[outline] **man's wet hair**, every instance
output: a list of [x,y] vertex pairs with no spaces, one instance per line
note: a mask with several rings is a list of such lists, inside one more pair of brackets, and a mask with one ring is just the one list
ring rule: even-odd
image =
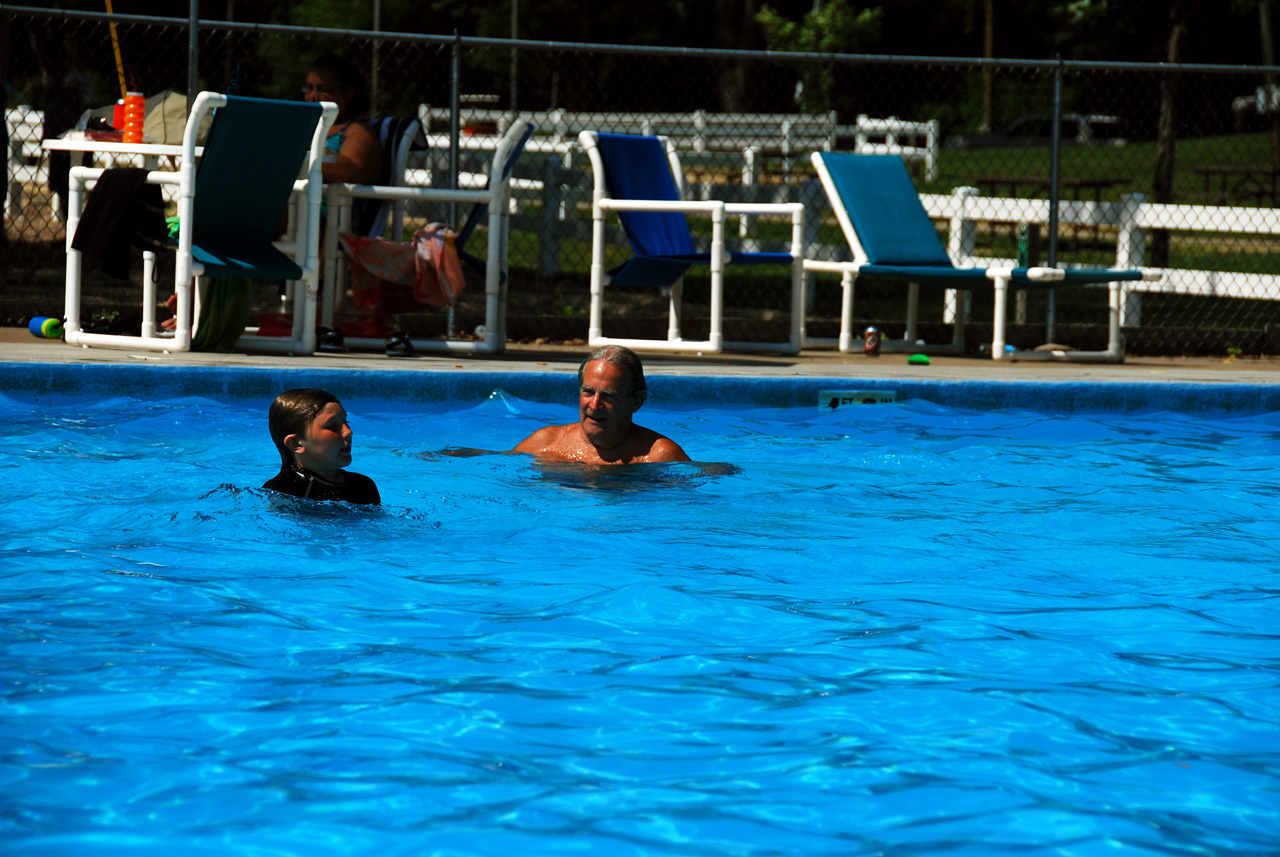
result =
[[602,360],[620,369],[625,373],[628,380],[627,399],[638,399],[638,404],[642,404],[647,396],[647,389],[641,360],[638,354],[625,346],[615,345],[606,345],[591,352],[580,365],[578,372],[579,385],[582,384],[586,366],[593,361]]
[[305,435],[306,429],[329,403],[339,402],[336,396],[324,390],[305,388],[289,390],[279,395],[269,408],[269,432],[281,455],[283,468],[295,465],[294,454],[284,445],[284,439],[291,434]]

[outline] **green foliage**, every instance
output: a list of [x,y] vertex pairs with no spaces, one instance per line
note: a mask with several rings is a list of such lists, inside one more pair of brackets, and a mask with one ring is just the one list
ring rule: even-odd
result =
[[[798,22],[792,21],[768,5],[763,6],[756,17],[763,30],[768,49],[773,51],[815,53],[856,53],[864,51],[880,39],[883,10],[878,7],[857,11],[849,0],[831,0],[825,5],[811,10]],[[838,106],[833,103],[834,76],[829,68],[806,63],[802,68],[796,90],[797,107],[804,113],[820,113]]]

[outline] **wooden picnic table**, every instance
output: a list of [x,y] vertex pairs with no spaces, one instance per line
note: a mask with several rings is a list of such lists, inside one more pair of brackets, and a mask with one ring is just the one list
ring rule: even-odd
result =
[[1203,177],[1203,190],[1205,199],[1220,204],[1250,202],[1275,208],[1280,201],[1280,169],[1262,166],[1220,165],[1205,165],[1191,168],[1193,172]]
[[[960,181],[976,185],[985,194],[999,196],[1001,189],[1007,187],[1009,197],[1018,197],[1018,187],[1029,187],[1036,197],[1047,196],[1051,186],[1050,177],[1037,175],[983,174],[984,175],[961,176]],[[1121,180],[1108,177],[1059,177],[1060,199],[1062,191],[1069,191],[1073,200],[1080,201],[1085,192],[1092,191],[1093,202],[1100,204],[1103,191],[1116,185]],[[1098,225],[1091,227],[1082,227],[1086,230],[1091,229],[1095,241],[1101,237]],[[1081,228],[1077,227],[1076,234],[1078,239]]]
[[[1038,196],[1047,194],[1051,185],[1050,177],[1035,175],[985,174],[960,177],[962,182],[971,183],[990,195],[999,195],[1001,189],[1007,186],[1010,197],[1018,197],[1018,187],[1028,187]],[[1059,177],[1059,189],[1071,192],[1073,199],[1080,200],[1084,192],[1092,190],[1093,201],[1100,203],[1102,192],[1118,184],[1120,180],[1107,177]]]

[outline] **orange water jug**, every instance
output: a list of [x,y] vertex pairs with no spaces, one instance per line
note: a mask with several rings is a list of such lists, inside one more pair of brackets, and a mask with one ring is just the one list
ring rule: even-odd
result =
[[125,97],[123,139],[124,143],[141,143],[143,139],[143,129],[145,118],[145,97],[142,93],[134,92],[128,92]]

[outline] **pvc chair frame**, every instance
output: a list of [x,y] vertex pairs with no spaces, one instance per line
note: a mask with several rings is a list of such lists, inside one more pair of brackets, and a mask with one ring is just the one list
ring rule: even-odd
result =
[[[206,112],[225,106],[235,97],[205,91],[196,96],[184,133],[181,165],[178,172],[150,171],[145,179],[148,183],[178,186],[178,215],[180,220],[175,277],[177,327],[172,337],[156,336],[155,253],[144,252],[143,285],[143,319],[139,336],[86,333],[82,328],[80,313],[82,254],[71,246],[83,207],[85,188],[105,171],[81,167],[71,168],[68,212],[65,341],[73,346],[122,346],[165,352],[190,351],[199,298],[192,281],[205,274],[206,266],[193,256],[199,247],[195,240],[198,176],[196,134]],[[295,300],[295,322],[291,337],[262,337],[251,328],[235,342],[237,348],[304,354],[314,352],[319,256],[319,211],[321,196],[320,166],[325,137],[337,112],[337,104],[305,105],[317,118],[307,154],[299,156],[299,163],[306,167],[306,178],[293,180],[289,210],[294,241],[273,242],[276,248],[293,258],[300,270],[303,289]],[[220,267],[218,275],[236,276],[233,263]],[[300,102],[279,102],[291,110],[299,109]],[[253,277],[254,270],[248,267],[240,276]],[[261,104],[262,99],[240,99]],[[303,312],[296,312],[298,302]]]
[[[810,156],[855,259],[849,262],[806,260],[806,272],[841,274],[842,300],[839,351],[854,351],[852,323],[855,280],[863,272],[908,283],[908,314],[905,338],[883,341],[883,350],[963,355],[967,300],[956,300],[952,342],[948,345],[920,345],[917,340],[919,288],[924,285],[966,290],[990,281],[994,290],[992,359],[1055,360],[1066,362],[1124,362],[1124,350],[1119,321],[1122,281],[1159,281],[1159,271],[1135,269],[1063,269],[1043,267],[1019,268],[1005,266],[957,268],[940,243],[900,157],[893,155],[863,155],[815,152]],[[1011,284],[1024,287],[1108,283],[1109,344],[1105,351],[1042,351],[1006,350],[1007,293]],[[870,234],[860,234],[856,220],[861,222]],[[865,187],[854,187],[863,178]]]
[[[635,348],[681,353],[718,353],[726,350],[798,353],[804,341],[805,281],[803,263],[804,206],[800,203],[728,203],[721,201],[683,201],[682,169],[674,148],[665,137],[632,138],[636,140],[652,140],[663,148],[670,171],[671,185],[661,189],[668,199],[617,198],[610,196],[608,174],[598,132],[582,130],[578,140],[591,161],[594,177],[589,343],[592,347],[614,344]],[[637,250],[636,238],[627,230],[635,255],[627,264],[640,261],[652,276],[651,285],[670,288],[667,339],[663,340],[610,338],[602,332],[605,287],[616,280],[605,267],[606,219],[610,212],[628,212],[702,214],[712,219],[709,254],[645,255]],[[787,343],[725,342],[723,334],[723,287],[725,266],[732,263],[791,264],[791,325]],[[728,253],[724,237],[726,216],[760,214],[789,215],[793,226],[789,253]],[[709,336],[706,340],[685,340],[681,334],[682,314],[683,270],[693,264],[708,264],[710,272]],[[678,239],[684,239],[674,220],[664,222]],[[692,246],[692,234],[686,221],[683,227]]]
[[[325,236],[325,259],[339,259],[338,233],[350,231],[352,198],[391,200],[399,203],[391,223],[393,232],[399,234],[403,227],[403,203],[409,201],[449,203],[471,203],[474,207],[466,231],[467,236],[486,208],[488,217],[487,262],[482,262],[485,280],[485,332],[482,338],[474,340],[413,339],[415,350],[460,353],[499,353],[506,347],[506,303],[511,172],[525,144],[536,129],[528,120],[516,120],[498,141],[494,151],[488,187],[478,190],[426,188],[413,186],[383,186],[334,183],[326,187],[330,217]],[[337,265],[326,265],[322,321],[332,328],[334,310],[337,303]],[[371,337],[345,337],[344,344],[356,348],[379,349],[385,348],[385,340]],[[460,235],[457,248],[463,261],[474,265],[480,261],[463,252],[464,235]]]

